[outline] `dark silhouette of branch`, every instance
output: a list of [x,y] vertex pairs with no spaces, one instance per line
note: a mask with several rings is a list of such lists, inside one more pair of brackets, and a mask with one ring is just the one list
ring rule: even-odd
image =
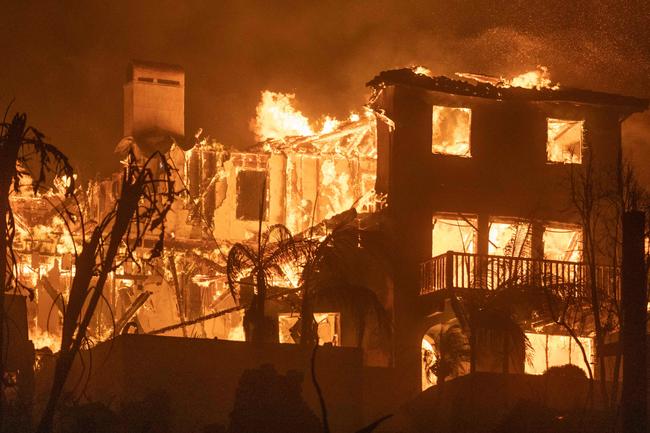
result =
[[[5,293],[11,290],[18,291],[25,288],[33,298],[32,290],[22,285],[17,278],[17,261],[12,247],[15,234],[15,222],[9,199],[11,192],[18,193],[25,189],[30,189],[34,194],[41,193],[47,182],[57,177],[65,176],[67,183],[65,194],[70,195],[74,190],[73,170],[66,156],[55,147],[44,140],[44,135],[33,127],[27,125],[27,116],[23,113],[16,114],[10,122],[6,121],[10,106],[8,106],[0,127],[0,381],[4,381],[5,361],[6,357],[4,336],[5,330]],[[0,429],[4,427],[5,419],[4,401],[0,398]]]
[[317,394],[318,395],[322,418],[323,429],[324,433],[330,433],[330,430],[326,405],[323,393],[317,380],[316,371],[316,358],[319,345],[315,344],[312,351],[311,362],[311,378]]
[[165,217],[170,209],[176,195],[172,178],[172,172],[164,156],[157,152],[142,164],[138,164],[132,152],[128,157],[123,171],[120,196],[113,208],[93,230],[75,261],[76,271],[70,291],[68,304],[64,315],[61,348],[56,364],[51,392],[37,431],[41,433],[51,432],[54,415],[67,378],[76,356],[86,340],[87,330],[99,302],[102,298],[104,285],[110,273],[128,260],[136,261],[134,254],[136,249],[142,245],[146,236],[153,235],[156,239],[146,258],[148,260],[159,257],[162,252],[165,230]]

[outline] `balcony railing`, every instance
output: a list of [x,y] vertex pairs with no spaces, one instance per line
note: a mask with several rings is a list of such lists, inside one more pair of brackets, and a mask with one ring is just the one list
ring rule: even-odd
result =
[[[432,293],[444,289],[476,289],[493,290],[517,287],[535,287],[548,288],[555,292],[559,290],[572,290],[576,296],[589,296],[589,273],[587,265],[583,263],[527,258],[472,254],[468,253],[449,252],[432,258],[421,265],[421,295]],[[612,266],[597,266],[595,270],[596,288],[607,293],[618,293],[619,281],[619,269]]]

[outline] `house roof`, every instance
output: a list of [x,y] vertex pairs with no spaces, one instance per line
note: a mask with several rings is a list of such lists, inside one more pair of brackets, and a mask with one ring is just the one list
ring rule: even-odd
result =
[[430,76],[416,72],[411,68],[405,68],[383,71],[365,85],[377,89],[392,85],[400,85],[421,88],[427,90],[457,95],[499,100],[544,101],[558,101],[619,107],[625,112],[641,112],[648,108],[649,100],[640,98],[587,90],[564,87],[553,89],[549,88],[531,89],[519,87],[506,87],[484,82],[471,83],[467,81],[440,76]]

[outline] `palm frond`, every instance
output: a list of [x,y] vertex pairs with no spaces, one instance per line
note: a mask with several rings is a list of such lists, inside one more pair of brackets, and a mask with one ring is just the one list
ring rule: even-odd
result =
[[269,227],[262,235],[262,246],[270,245],[274,245],[278,246],[293,242],[293,237],[289,229],[285,226],[281,224],[276,224]]
[[238,290],[239,280],[252,274],[258,263],[257,255],[255,253],[251,248],[244,244],[240,243],[236,243],[232,247],[228,255],[226,269],[226,273],[229,290],[236,301],[239,297]]

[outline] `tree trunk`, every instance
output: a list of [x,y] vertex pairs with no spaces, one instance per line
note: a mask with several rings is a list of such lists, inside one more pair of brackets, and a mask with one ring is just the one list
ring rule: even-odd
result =
[[10,186],[5,185],[0,186],[0,214],[0,394],[0,425],[0,432],[4,432],[4,428],[6,423],[6,409],[4,403],[4,383],[5,363],[10,349],[6,331],[5,314],[5,297],[11,276],[11,272],[8,268],[10,265],[8,257],[10,247],[8,238],[10,230],[8,223],[8,217],[10,212],[9,195]]
[[311,299],[311,294],[307,285],[305,283],[302,290],[302,301],[300,318],[301,320],[301,327],[300,344],[307,346],[312,346],[318,343],[317,331],[314,331],[314,311]]
[[[5,327],[4,318],[4,309],[7,274],[7,261],[8,247],[7,238],[8,234],[7,225],[8,201],[8,193],[3,187],[0,199],[0,392],[3,393],[4,373],[5,370],[4,361],[6,357],[5,343],[4,332]],[[0,394],[0,432],[4,431],[4,416],[5,412],[4,407],[4,397]]]
[[623,377],[621,402],[622,412],[622,431],[629,433],[641,433],[647,431],[647,374],[646,351],[647,288],[646,273],[644,259],[644,222],[645,216],[643,212],[626,212],[623,216],[623,250],[621,299],[622,321],[621,331],[623,356]]
[[[53,428],[53,421],[57,405],[76,355],[79,351],[86,336],[86,332],[92,317],[103,292],[103,288],[129,224],[137,209],[138,203],[143,192],[141,183],[132,185],[123,185],[122,191],[105,254],[101,261],[101,269],[85,310],[79,318],[68,316],[64,318],[64,326],[67,320],[78,325],[66,332],[65,325],[61,348],[56,364],[52,388],[49,396],[47,405],[37,429],[37,433],[50,433]],[[98,245],[101,241],[100,224],[95,230],[90,242],[84,246],[81,255],[88,251],[88,258],[94,258],[88,262],[90,269],[77,268],[75,279],[93,272],[94,260],[100,250]],[[67,313],[73,313],[69,307]],[[83,294],[87,296],[88,291]],[[78,265],[81,260],[77,260]]]
[[[11,210],[9,200],[9,196],[16,170],[16,163],[23,129],[14,117],[11,127],[6,130],[6,134],[0,142],[0,185],[0,392],[3,394],[6,352],[9,348],[5,346],[5,327],[4,319],[5,295],[7,288],[7,282],[11,276],[8,271],[9,235],[8,218]],[[3,431],[5,423],[5,409],[3,396],[0,394],[0,431]]]

